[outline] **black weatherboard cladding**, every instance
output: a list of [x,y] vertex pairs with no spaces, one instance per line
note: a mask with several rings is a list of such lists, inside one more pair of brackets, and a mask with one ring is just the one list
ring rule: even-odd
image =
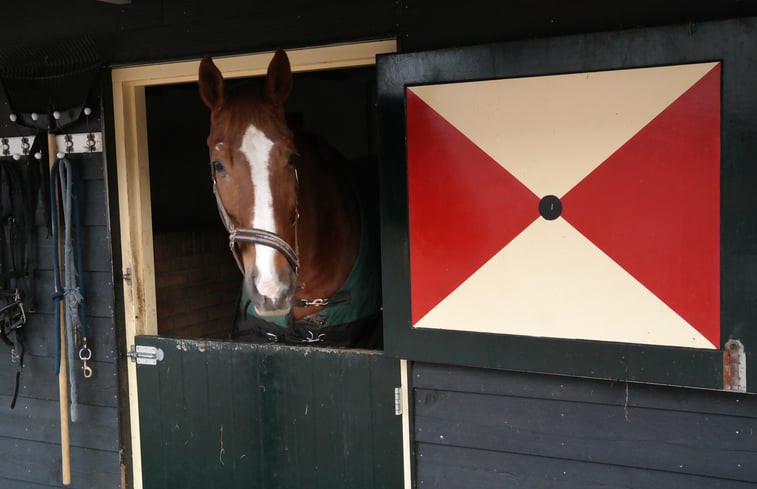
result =
[[473,487],[481,489],[507,488],[648,488],[745,489],[757,485],[757,396],[637,384],[632,384],[415,363],[413,370],[414,445],[418,487],[450,488]]
[[[83,182],[83,198],[82,215],[85,256],[83,276],[87,289],[86,299],[93,361],[91,366],[95,375],[90,379],[83,379],[78,361],[75,365],[79,396],[79,421],[70,425],[71,447],[72,488],[114,488],[120,485],[120,460],[119,403],[112,258],[108,218],[104,158],[102,152],[89,155],[74,155],[69,158],[81,171]],[[55,373],[56,337],[53,273],[53,241],[49,235],[44,213],[40,207],[36,214],[36,232],[35,309],[28,312],[28,322],[24,328],[27,349],[17,405],[10,409],[15,367],[11,364],[9,351],[3,344],[0,350],[0,488],[61,487],[61,460],[58,379]],[[101,130],[99,98],[96,94],[89,100],[93,109],[88,121],[84,119],[67,129],[71,133]],[[8,109],[4,99],[0,111],[0,136],[11,137],[30,132],[8,122]]]
[[87,33],[103,42],[113,63],[131,63],[202,56],[206,54],[228,54],[383,38],[397,38],[402,51],[468,45],[489,42],[692,22],[757,15],[757,4],[742,0],[674,0],[663,2],[648,0],[629,2],[537,0],[507,0],[499,2],[473,0],[467,3],[425,0],[336,0],[328,2],[312,2],[304,0],[284,0],[277,2],[252,2],[244,0],[219,0],[211,3],[194,0],[133,1],[125,5],[114,5],[94,0],[74,0],[68,1],[40,0],[33,3],[11,2],[3,6],[3,18],[8,19],[0,33],[0,45],[6,45],[33,40],[57,39],[75,33]]

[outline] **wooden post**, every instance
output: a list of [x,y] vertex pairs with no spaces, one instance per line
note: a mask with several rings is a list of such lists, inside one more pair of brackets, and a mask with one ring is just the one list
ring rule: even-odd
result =
[[[57,306],[60,308],[60,322],[58,326],[60,329],[60,353],[59,382],[61,449],[62,479],[63,485],[70,485],[71,481],[70,456],[69,413],[67,363],[67,359],[65,323],[65,305],[62,299]],[[56,139],[54,134],[48,132],[48,141],[49,167],[51,171],[56,160],[57,148]],[[59,263],[63,263],[62,251],[59,240],[55,245],[57,249]],[[60,228],[60,209],[57,214],[50,218],[56,219]],[[57,278],[62,284],[62,277]],[[54,198],[58,198],[57,191]]]

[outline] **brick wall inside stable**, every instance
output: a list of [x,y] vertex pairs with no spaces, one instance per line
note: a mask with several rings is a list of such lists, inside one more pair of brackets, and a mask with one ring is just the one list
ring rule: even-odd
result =
[[158,326],[160,336],[187,337],[226,338],[230,334],[241,282],[241,277],[229,249],[226,234],[203,231],[178,231],[154,235],[154,249]]

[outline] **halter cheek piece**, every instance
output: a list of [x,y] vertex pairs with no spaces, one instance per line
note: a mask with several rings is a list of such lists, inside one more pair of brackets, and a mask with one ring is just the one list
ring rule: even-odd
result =
[[[229,243],[230,249],[241,272],[244,273],[244,269],[240,252],[237,243],[241,242],[246,243],[258,244],[272,248],[282,254],[286,259],[295,275],[299,267],[299,258],[297,248],[297,223],[299,216],[299,212],[295,211],[295,218],[293,223],[295,238],[295,247],[290,246],[282,237],[275,233],[261,229],[253,228],[236,228],[232,222],[221,201],[218,193],[215,176],[213,174],[213,190],[221,220],[229,234]],[[297,180],[297,174],[295,168],[295,177]]]

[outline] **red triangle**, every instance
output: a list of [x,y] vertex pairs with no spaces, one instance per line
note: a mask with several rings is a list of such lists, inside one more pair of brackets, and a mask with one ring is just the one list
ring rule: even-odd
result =
[[407,89],[407,108],[408,187],[412,324],[416,323],[539,216],[538,207],[539,199],[519,181],[410,90]]
[[567,194],[563,198],[563,217],[716,346],[720,347],[720,183],[720,68],[718,64]]

